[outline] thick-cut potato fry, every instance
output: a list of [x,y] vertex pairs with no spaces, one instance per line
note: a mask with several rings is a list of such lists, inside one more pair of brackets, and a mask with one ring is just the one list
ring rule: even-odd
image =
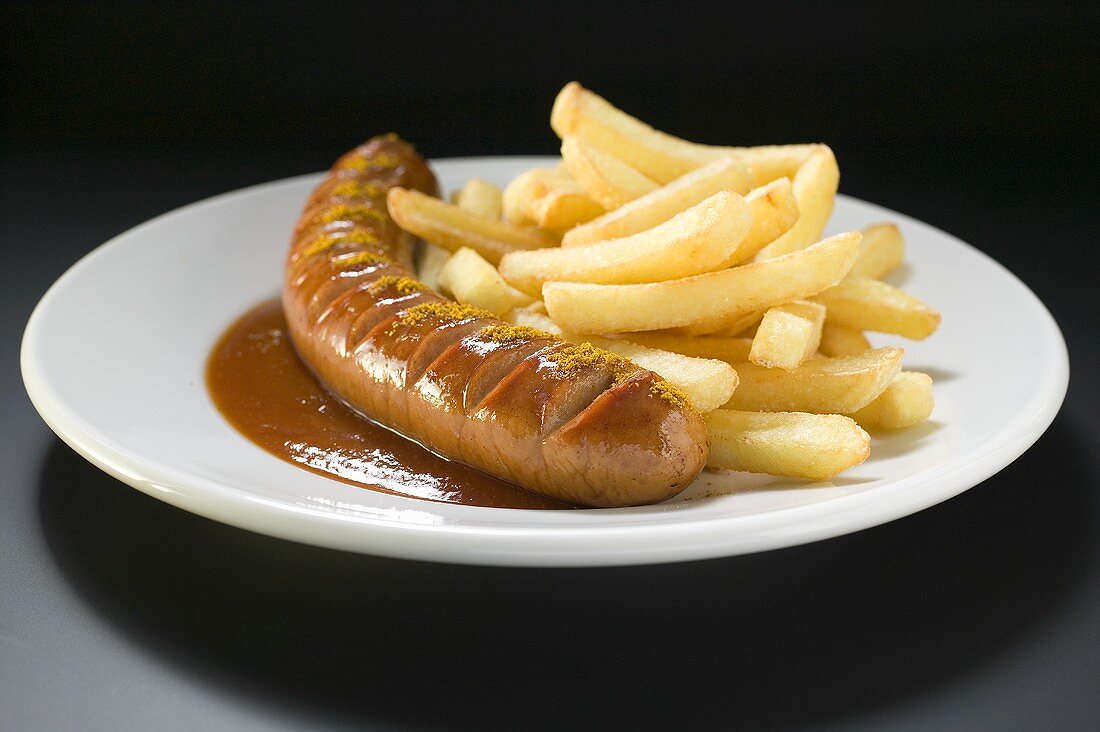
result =
[[502,214],[502,192],[500,188],[480,178],[472,178],[457,192],[454,202],[460,208],[490,219],[499,220]]
[[501,221],[491,220],[417,191],[395,187],[390,189],[387,199],[388,210],[393,219],[402,229],[453,252],[463,247],[468,247],[476,251],[491,263],[498,263],[502,255],[509,251],[555,246],[559,243],[554,238],[533,230],[520,228]]
[[417,276],[419,280],[433,289],[438,289],[439,277],[440,272],[452,255],[450,251],[426,242],[421,242],[416,261]]
[[503,196],[504,217],[508,222],[520,225],[536,225],[541,228],[557,232],[564,232],[581,223],[591,220],[604,212],[603,207],[596,203],[564,169],[533,169],[520,174],[506,186]]
[[563,330],[544,314],[539,313],[532,307],[513,309],[506,317],[512,322],[538,328],[574,342],[589,342],[593,345],[624,357],[641,367],[652,371],[684,392],[694,407],[704,413],[720,406],[728,401],[737,385],[737,373],[729,364],[719,360],[691,357],[681,354],[647,347],[627,341],[588,335],[581,335]]
[[849,274],[850,277],[865,277],[878,279],[892,271],[902,263],[904,256],[904,240],[897,225],[888,223],[868,226],[864,228],[860,254]]
[[658,184],[620,160],[585,144],[577,139],[568,137],[563,140],[561,151],[564,164],[573,177],[589,195],[605,209],[611,210],[649,193],[657,188]]
[[518,305],[526,305],[534,302],[531,298],[508,285],[493,266],[473,250],[469,248],[462,248],[453,254],[440,271],[438,281],[439,289],[450,294],[460,303],[473,305],[489,311],[498,316]]
[[738,251],[739,261],[746,261],[755,255],[763,248],[788,231],[801,217],[790,179],[782,177],[749,192],[745,197],[753,213],[753,225]]
[[[738,253],[757,252],[753,260],[756,263],[777,257],[766,257],[765,253],[772,249],[772,245],[783,242],[801,241],[809,232],[822,230],[832,209],[832,194],[826,203],[816,195],[807,195],[805,199],[816,207],[808,218],[803,218],[800,208],[799,219],[778,238],[769,238],[770,234],[753,227]],[[685,326],[683,332],[694,335],[701,335],[719,332],[727,332],[731,324],[727,316],[702,320]],[[750,202],[757,192],[773,188],[782,189],[786,187],[779,179],[763,189],[755,189],[745,198]],[[800,233],[793,240],[787,237],[800,226]],[[797,251],[807,245],[801,243],[796,247],[791,248],[791,252]],[[818,221],[813,225],[808,227],[807,222]],[[835,194],[835,181],[832,189]],[[760,221],[769,221],[761,217]],[[830,150],[827,155],[833,155]]]
[[839,415],[812,414],[793,412],[767,413],[719,409],[704,415],[711,443],[707,467],[820,480],[826,480],[847,469],[864,462],[870,453],[870,439],[866,432],[850,418]]
[[828,146],[818,145],[794,175],[792,185],[799,212],[799,219],[784,233],[759,251],[756,257],[757,261],[771,259],[803,248],[819,240],[833,211],[840,175],[835,156]]
[[671,328],[704,321],[719,321],[718,330],[728,322],[748,312],[811,296],[839,281],[849,270],[858,252],[860,236],[858,232],[850,232],[829,238],[807,248],[776,259],[665,282],[627,285],[603,285],[584,283],[548,282],[542,290],[549,315],[564,327],[580,332],[605,334]]
[[716,330],[709,320],[701,324],[684,326],[679,328],[672,328],[669,332],[684,336],[705,336],[746,337],[750,339],[755,332],[755,329],[767,311],[767,308],[756,310],[734,318],[722,318],[722,327]]
[[819,350],[823,355],[831,357],[850,355],[870,349],[871,344],[861,331],[831,321],[826,317],[821,336]]
[[[491,219],[500,219],[502,211],[502,192],[498,187],[480,178],[472,178],[463,187],[452,194],[452,202],[460,208]],[[419,279],[433,289],[439,289],[439,274],[451,256],[451,251],[427,242],[422,242],[417,255],[417,274]]]
[[500,273],[509,283],[530,294],[538,295],[546,281],[589,282],[611,284],[649,282],[679,278],[724,268],[732,259],[752,222],[750,210],[743,197],[728,191],[719,192],[652,229],[625,237],[569,248],[552,248],[506,254],[501,260]]
[[[790,182],[787,178],[780,178],[766,185],[752,190],[744,197],[752,214],[752,224],[730,264],[746,261],[788,229],[798,220],[799,213]],[[621,231],[631,234],[636,226],[662,217],[681,201],[678,195],[665,197],[666,190],[675,186],[682,180],[703,172],[712,166],[707,166],[642,197],[566,233],[562,241],[563,248],[595,242],[598,233]],[[718,163],[729,164],[724,159]],[[620,212],[628,212],[624,217]]]
[[938,312],[917,298],[884,282],[864,277],[848,277],[841,283],[820,293],[816,299],[827,307],[829,321],[855,329],[896,334],[916,340],[922,340],[930,335],[938,328],[941,318]]
[[668,220],[678,213],[702,201],[721,190],[728,190],[741,194],[748,192],[748,174],[744,166],[734,160],[726,158],[718,160],[679,178],[569,231],[563,237],[562,246],[567,247],[591,243],[602,240],[620,238],[652,228]]
[[765,313],[754,336],[748,360],[759,366],[789,370],[797,368],[817,351],[825,318],[825,308],[818,303],[800,300],[771,308]]
[[666,183],[718,158],[733,157],[750,169],[754,185],[763,185],[779,177],[792,175],[810,153],[813,145],[791,145],[748,147],[722,147],[692,143],[659,131],[618,109],[602,98],[572,81],[562,89],[555,101],[551,115],[551,126],[559,137],[577,136],[592,146],[618,158],[660,183]]
[[502,214],[504,220],[517,226],[530,226],[535,223],[528,210],[529,202],[546,190],[545,178],[551,175],[561,175],[558,171],[547,169],[530,169],[516,176],[505,186],[502,195]]
[[753,341],[749,338],[709,336],[693,337],[667,332],[630,333],[626,339],[644,346],[700,358],[717,359],[732,364],[736,364],[747,361]]
[[893,380],[900,370],[904,350],[895,346],[866,351],[850,356],[831,358],[813,358],[794,370],[764,368],[751,363],[740,363],[735,366],[741,382],[725,408],[761,411],[799,411],[823,414],[848,414],[859,410],[881,394]]
[[878,397],[864,407],[849,415],[867,429],[898,429],[912,426],[929,419],[934,407],[933,382],[929,375],[918,372],[901,371]]
[[588,195],[576,181],[569,177],[563,176],[548,185],[547,190],[528,204],[528,212],[535,224],[541,228],[556,232],[565,232],[580,224],[591,220],[604,212],[604,208]]

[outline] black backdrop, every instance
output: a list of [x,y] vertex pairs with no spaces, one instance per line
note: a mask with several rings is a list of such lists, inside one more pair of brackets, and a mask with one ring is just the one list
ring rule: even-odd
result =
[[546,122],[548,106],[560,85],[574,77],[665,129],[707,142],[742,143],[879,138],[939,141],[948,138],[1068,137],[1086,130],[1096,106],[1098,12],[1082,4],[804,2],[776,1],[714,4],[654,2],[151,3],[125,4],[49,3],[5,7],[2,132],[19,137],[332,139],[343,145],[379,129],[396,129],[423,145],[427,153],[546,152],[553,146]]
[[[191,684],[221,689],[293,719],[480,729],[735,721],[760,729],[846,722],[854,726],[1088,728],[1100,712],[1094,650],[1100,640],[1100,499],[1097,484],[1097,300],[1095,295],[1100,14],[1087,4],[778,2],[720,4],[594,2],[5,4],[0,11],[0,245],[4,247],[2,345],[5,417],[0,426],[7,481],[0,502],[27,499],[25,514],[3,504],[1,542],[31,531],[20,545],[0,545],[3,562],[22,562],[45,536],[40,575],[22,569],[0,606],[64,577],[87,608],[184,681],[127,703],[135,727],[156,718],[149,708],[187,700],[188,722],[218,714],[189,697]],[[184,514],[127,489],[93,469],[50,436],[24,399],[17,375],[18,336],[37,297],[70,263],[108,237],[168,209],[242,185],[325,168],[346,148],[379,131],[398,130],[430,156],[553,152],[557,143],[546,121],[555,92],[574,78],[660,128],[698,141],[731,144],[825,140],[838,152],[843,191],[903,211],[956,234],[1009,266],[1048,304],[1068,338],[1074,375],[1066,405],[1046,437],[1015,464],[969,493],[906,520],[823,543],[761,555],[671,567],[537,572],[439,566],[356,557],[264,539]],[[0,618],[17,642],[32,624],[64,617],[62,595],[28,613]],[[67,641],[126,680],[135,672],[115,651],[74,632]],[[78,688],[57,683],[40,708],[29,691],[18,699],[26,718],[79,697]],[[116,717],[87,708],[89,724]],[[161,556],[174,571],[134,557]],[[362,625],[393,631],[359,637]]]

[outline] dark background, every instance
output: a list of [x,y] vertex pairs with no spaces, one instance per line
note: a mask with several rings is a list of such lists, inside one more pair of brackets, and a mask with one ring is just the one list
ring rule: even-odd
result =
[[[0,505],[0,709],[14,728],[265,728],[310,725],[485,729],[587,727],[1090,729],[1100,710],[1100,514],[1097,408],[1096,183],[1100,13],[1086,4],[672,3],[196,3],[0,5],[0,266],[3,488]],[[163,211],[231,188],[326,168],[338,154],[370,135],[395,129],[431,156],[554,152],[557,143],[546,121],[555,92],[574,78],[665,131],[721,145],[825,140],[836,149],[843,176],[840,190],[921,218],[968,241],[1008,266],[1042,297],[1065,331],[1074,375],[1065,407],[1046,436],[1010,468],[957,499],[898,522],[827,542],[747,557],[649,568],[538,571],[453,567],[347,555],[264,538],[191,516],[132,491],[92,468],[53,437],[31,409],[18,380],[18,340],[35,300],[74,260],[108,238]],[[1028,333],[1005,332],[1027,348]]]

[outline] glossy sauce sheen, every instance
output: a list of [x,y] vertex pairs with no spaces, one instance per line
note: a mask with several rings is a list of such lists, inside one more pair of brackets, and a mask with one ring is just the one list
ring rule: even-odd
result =
[[495,478],[466,465],[441,458],[413,442],[363,418],[330,395],[299,358],[287,334],[285,317],[279,301],[270,301],[253,308],[230,327],[219,340],[209,358],[206,371],[207,388],[217,408],[236,430],[269,452],[300,467],[353,485],[387,493],[444,502],[493,507],[559,509],[573,506]]

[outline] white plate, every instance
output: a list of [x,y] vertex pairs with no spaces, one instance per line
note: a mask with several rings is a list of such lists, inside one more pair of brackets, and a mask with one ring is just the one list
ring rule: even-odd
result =
[[[652,563],[733,555],[810,542],[887,522],[950,498],[997,472],[1026,450],[1049,425],[1062,402],[1068,382],[1068,359],[1060,330],[1040,301],[1006,269],[961,241],[909,217],[847,197],[839,197],[830,230],[839,232],[883,220],[898,221],[908,242],[907,264],[894,281],[942,310],[943,326],[925,343],[906,343],[906,368],[929,372],[936,380],[936,409],[929,424],[873,441],[871,460],[829,483],[808,484],[759,476],[705,474],[680,497],[661,505],[640,508],[560,511],[494,509],[437,503],[369,491],[312,474],[276,458],[237,434],[219,415],[204,390],[203,367],[210,348],[225,327],[250,306],[277,294],[288,235],[303,201],[320,176],[309,175],[229,193],[165,214],[111,240],[78,262],[45,294],[26,327],[21,356],[25,386],[42,417],[71,447],[108,473],[148,494],[192,512],[250,530],[312,544],[374,554],[462,563],[509,565],[602,565]],[[524,169],[548,162],[540,157],[437,160],[434,167],[447,190],[476,175],[502,184]]]

